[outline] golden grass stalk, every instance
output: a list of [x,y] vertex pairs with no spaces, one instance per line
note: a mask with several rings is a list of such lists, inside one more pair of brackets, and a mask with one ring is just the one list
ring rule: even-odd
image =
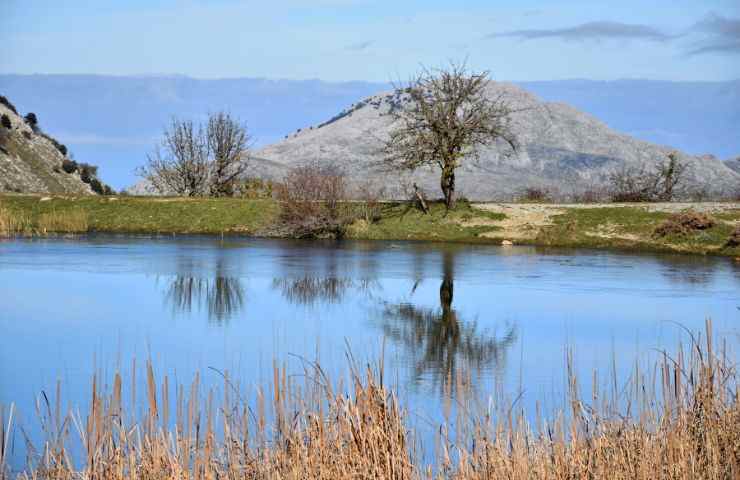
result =
[[[158,383],[151,363],[146,366],[146,409],[139,414],[124,409],[121,376],[114,375],[112,392],[102,392],[98,378],[92,380],[92,402],[85,419],[78,414],[61,415],[58,401],[53,409],[45,395],[39,402],[39,415],[47,439],[18,478],[83,479],[336,479],[341,478],[386,479],[448,478],[453,479],[740,479],[740,410],[737,385],[737,373],[724,348],[716,353],[709,322],[705,341],[694,340],[674,357],[664,354],[648,372],[636,367],[624,395],[601,393],[597,374],[589,403],[583,399],[569,360],[570,405],[548,421],[538,418],[532,426],[524,413],[511,407],[476,409],[471,398],[458,397],[457,419],[440,426],[437,456],[425,465],[418,454],[418,434],[407,425],[407,416],[393,391],[384,385],[382,367],[358,369],[350,357],[351,374],[347,384],[333,384],[319,365],[307,364],[301,381],[287,375],[286,369],[274,365],[272,385],[266,390],[260,388],[249,404],[225,373],[223,399],[216,405],[212,391],[202,398],[197,374],[188,391],[181,385],[171,399],[167,376]],[[73,430],[85,453],[76,467],[70,459],[69,447]],[[174,402],[175,418],[170,422],[169,407]]]

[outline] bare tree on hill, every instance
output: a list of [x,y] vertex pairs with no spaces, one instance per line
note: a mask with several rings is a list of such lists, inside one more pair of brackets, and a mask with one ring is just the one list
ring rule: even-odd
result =
[[455,172],[465,159],[478,159],[479,147],[502,141],[515,150],[515,143],[510,127],[510,119],[513,112],[502,95],[492,97],[486,92],[490,82],[488,72],[469,72],[465,64],[451,63],[448,67],[439,69],[423,68],[403,90],[411,100],[406,107],[393,110],[391,114],[395,122],[389,138],[384,145],[385,164],[392,169],[416,169],[423,166],[438,166],[441,171],[440,184],[447,209],[454,207],[455,189]]

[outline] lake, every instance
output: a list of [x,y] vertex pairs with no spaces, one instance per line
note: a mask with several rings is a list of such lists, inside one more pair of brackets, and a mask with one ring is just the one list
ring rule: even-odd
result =
[[12,240],[0,242],[0,404],[16,403],[19,424],[32,432],[35,421],[34,400],[42,390],[50,392],[60,380],[65,405],[85,409],[93,373],[109,379],[113,371],[130,369],[133,358],[140,365],[150,358],[158,375],[186,385],[199,370],[205,387],[223,388],[220,372],[228,371],[244,389],[271,382],[274,362],[298,372],[307,361],[318,360],[331,376],[347,373],[347,351],[362,363],[384,358],[386,372],[415,418],[439,420],[441,400],[462,378],[480,397],[517,398],[524,407],[561,405],[566,387],[565,356],[571,350],[575,369],[589,384],[594,368],[609,374],[616,359],[618,380],[625,382],[636,358],[646,360],[662,348],[672,350],[687,337],[682,327],[698,332],[711,317],[716,335],[725,338],[734,353],[740,341],[740,264],[729,259],[671,255],[642,255],[553,249],[393,242],[318,242],[202,237],[153,238],[92,236],[79,239]]

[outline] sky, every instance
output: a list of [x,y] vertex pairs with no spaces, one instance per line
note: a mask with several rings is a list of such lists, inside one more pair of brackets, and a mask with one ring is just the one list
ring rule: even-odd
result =
[[505,80],[545,80],[579,78],[603,80],[631,78],[720,81],[740,78],[740,0],[626,0],[609,2],[574,0],[559,1],[433,0],[267,0],[128,0],[124,1],[54,0],[0,0],[0,73],[81,73],[127,75],[181,74],[199,78],[257,77],[295,79],[394,81],[407,79],[420,65],[433,66],[466,59],[471,68],[491,71],[493,78]]

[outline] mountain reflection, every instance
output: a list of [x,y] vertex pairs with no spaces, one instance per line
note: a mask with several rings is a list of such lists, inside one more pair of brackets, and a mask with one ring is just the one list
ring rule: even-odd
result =
[[411,360],[414,378],[417,383],[428,374],[434,385],[450,391],[454,390],[459,376],[467,374],[478,378],[487,367],[493,367],[500,378],[505,368],[507,350],[515,343],[517,336],[515,326],[508,326],[501,336],[491,335],[486,332],[478,332],[476,323],[464,321],[453,306],[454,292],[454,257],[452,252],[447,251],[443,253],[443,277],[439,290],[439,308],[420,307],[410,303],[386,304],[381,316],[381,327],[386,337],[404,347]]
[[220,324],[227,321],[241,311],[244,307],[245,300],[244,289],[241,280],[237,277],[227,275],[226,263],[224,259],[218,259],[210,276],[205,276],[209,273],[196,271],[191,263],[182,263],[178,265],[178,271],[176,277],[170,281],[165,293],[165,302],[178,312],[191,313],[194,308],[200,311],[207,311],[209,321]]

